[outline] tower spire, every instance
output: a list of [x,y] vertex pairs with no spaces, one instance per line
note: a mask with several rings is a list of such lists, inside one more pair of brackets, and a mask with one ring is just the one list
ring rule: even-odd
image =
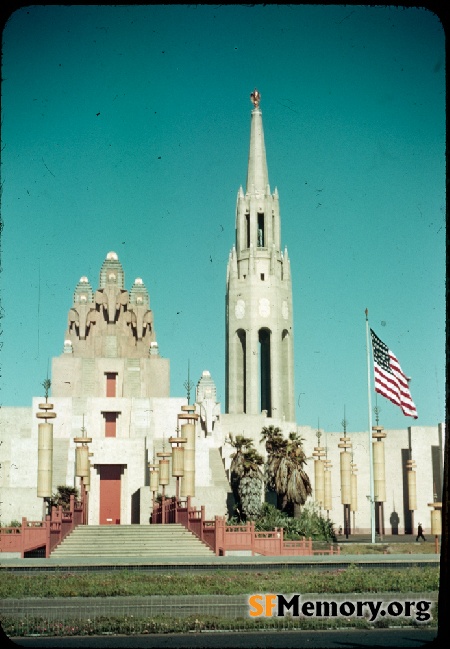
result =
[[236,207],[236,245],[230,256],[227,272],[227,316],[226,413],[258,414],[264,412],[267,416],[288,421],[295,421],[293,345],[292,290],[288,256],[284,259],[281,249],[281,235],[278,193],[270,194],[259,92],[255,89],[250,97],[254,105],[251,115],[251,129],[246,194],[239,188]]
[[246,192],[252,194],[257,193],[262,195],[266,193],[269,184],[268,175],[262,118],[262,113],[259,105],[261,97],[259,92],[255,89],[253,93],[251,93],[250,97],[254,107],[251,113],[251,125],[250,144],[248,164]]

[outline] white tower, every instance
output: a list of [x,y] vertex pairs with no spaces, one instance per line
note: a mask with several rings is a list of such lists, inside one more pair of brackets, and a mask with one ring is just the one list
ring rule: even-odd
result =
[[290,265],[286,248],[281,253],[281,240],[278,189],[270,194],[259,93],[255,90],[251,97],[254,107],[251,113],[251,130],[246,192],[240,187],[237,199],[236,222],[236,243],[230,254],[227,271],[226,316],[226,413],[257,414],[266,410],[268,416],[295,422],[294,387],[292,296]]

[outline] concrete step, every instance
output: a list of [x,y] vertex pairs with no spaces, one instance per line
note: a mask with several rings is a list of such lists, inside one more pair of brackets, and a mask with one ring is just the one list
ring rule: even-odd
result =
[[146,550],[136,550],[132,552],[122,552],[107,551],[99,552],[98,550],[94,552],[89,552],[82,550],[75,550],[73,551],[59,552],[51,554],[52,558],[60,558],[64,557],[68,558],[73,557],[95,557],[95,558],[110,557],[127,558],[140,557],[156,558],[161,557],[198,557],[203,558],[213,556],[210,552],[196,551],[192,551],[186,550],[182,552],[179,551],[175,553],[167,551],[153,552]]
[[165,525],[141,525],[93,526],[85,525],[76,527],[52,553],[52,557],[87,556],[112,556],[121,557],[146,556],[150,557],[155,556],[212,556],[214,552],[181,524],[167,524]]
[[91,525],[80,525],[76,528],[79,532],[86,531],[91,534],[94,531],[99,531],[103,534],[111,533],[113,532],[143,534],[157,534],[162,533],[173,534],[175,530],[177,533],[184,532],[190,535],[190,532],[184,526],[176,524],[166,524],[164,525]]
[[77,534],[77,538],[91,538],[94,536],[98,536],[105,539],[112,538],[110,539],[121,538],[146,538],[155,539],[188,538],[192,536],[189,532],[185,533],[179,533],[161,532],[159,533],[123,532],[116,531],[103,533],[99,531],[87,532],[83,532]]
[[160,550],[164,551],[168,549],[173,549],[190,547],[194,549],[200,547],[200,548],[204,547],[203,544],[198,545],[200,541],[193,543],[185,544],[187,543],[161,544],[158,545],[154,544],[141,543],[123,544],[112,544],[104,544],[96,542],[82,543],[76,542],[68,543],[64,542],[58,547],[63,548],[80,548],[82,549],[91,547],[97,549],[113,549],[117,548],[118,550],[125,551],[131,548],[153,548],[156,550]]
[[145,548],[138,548],[132,551],[129,551],[116,549],[82,548],[65,548],[58,551],[59,552],[54,551],[51,556],[126,556],[178,556],[210,556],[209,550],[189,549],[178,550],[174,552],[169,549],[165,549],[153,550]]
[[[194,549],[198,547],[197,543],[183,544],[179,543],[159,545],[144,543],[133,543],[129,544],[121,544],[122,548],[118,548],[123,551],[132,548],[154,548],[155,550],[162,549],[163,551],[169,549],[185,548],[190,547]],[[83,548],[87,546],[89,547],[114,549],[119,544],[106,544],[95,542],[87,544],[85,543],[74,542],[72,543],[64,543],[64,548],[74,548],[78,547]]]

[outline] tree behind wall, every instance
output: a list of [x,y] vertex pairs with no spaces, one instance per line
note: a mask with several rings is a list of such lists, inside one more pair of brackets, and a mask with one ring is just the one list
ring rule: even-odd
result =
[[272,426],[262,428],[261,441],[265,442],[267,457],[265,468],[266,487],[277,493],[280,507],[283,511],[292,512],[297,519],[300,515],[301,509],[312,490],[309,478],[304,468],[306,464],[306,457],[303,447],[303,439],[295,432],[290,432],[287,439],[282,436],[281,428]]
[[253,441],[249,438],[239,435],[234,438],[230,433],[230,443],[235,450],[231,456],[232,460],[230,468],[230,480],[236,505],[236,513],[240,521],[247,520],[254,520],[257,516],[260,510],[262,502],[262,488],[264,479],[260,468],[264,462],[262,457],[253,446]]
[[71,495],[74,495],[76,500],[79,498],[78,489],[74,487],[63,485],[59,485],[56,492],[51,496],[50,502],[51,506],[55,506],[57,507],[62,506],[64,510],[68,510],[70,506],[70,499]]

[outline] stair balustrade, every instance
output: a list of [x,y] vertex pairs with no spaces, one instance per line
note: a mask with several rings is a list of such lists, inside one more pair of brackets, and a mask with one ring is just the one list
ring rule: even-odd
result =
[[83,517],[83,506],[81,502],[75,501],[75,496],[70,496],[69,510],[64,510],[62,506],[52,507],[50,515],[46,515],[45,519],[41,521],[30,521],[23,517],[20,527],[0,527],[0,553],[7,552],[20,553],[22,559],[31,553],[41,550],[45,558],[49,557],[54,548],[61,543],[64,539],[74,528],[82,523]]
[[182,524],[213,550],[217,556],[223,556],[228,552],[251,552],[251,555],[272,556],[311,556],[315,554],[340,554],[340,548],[338,544],[329,544],[328,549],[322,547],[320,551],[314,551],[312,539],[290,540],[284,540],[284,528],[276,528],[272,531],[256,531],[254,522],[250,522],[240,525],[227,525],[225,517],[216,516],[214,520],[206,521],[204,505],[199,509],[192,506],[189,496],[184,500],[174,497],[165,500],[164,504],[160,503],[155,503],[153,508],[152,523],[159,523],[164,519],[166,523],[174,520]]

